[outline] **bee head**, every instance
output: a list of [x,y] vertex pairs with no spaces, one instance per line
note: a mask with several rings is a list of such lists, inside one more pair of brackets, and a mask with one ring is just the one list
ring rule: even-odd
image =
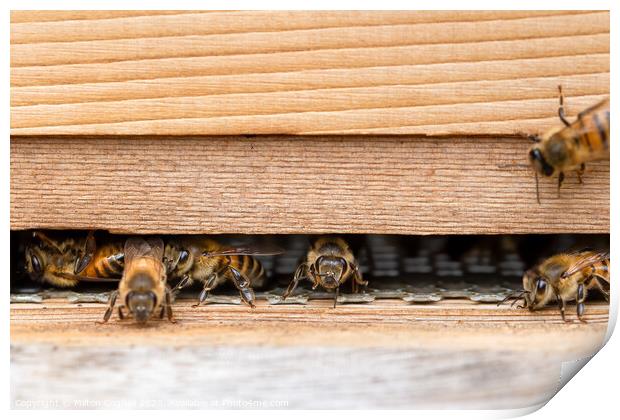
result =
[[163,261],[167,274],[173,277],[178,277],[187,273],[191,268],[194,262],[193,256],[191,252],[180,244],[175,242],[170,242],[165,246]]
[[151,291],[144,292],[140,291],[132,291],[127,294],[125,305],[133,315],[136,321],[140,323],[145,323],[151,316],[156,307],[157,299],[155,294]]
[[45,270],[45,259],[43,253],[39,247],[35,246],[30,246],[25,248],[25,270],[28,274],[31,280],[37,280],[41,279],[43,274]]
[[529,159],[530,163],[536,172],[542,175],[547,176],[551,176],[554,172],[554,168],[550,165],[548,163],[544,156],[540,147],[535,146],[530,149],[529,154]]
[[526,293],[524,295],[526,306],[530,309],[537,309],[545,305],[549,298],[552,291],[548,281],[546,278],[536,271],[530,270],[525,273],[523,277],[523,286]]
[[328,289],[332,289],[338,287],[344,277],[345,271],[346,273],[347,264],[345,259],[341,257],[321,256],[315,261],[316,273],[322,286]]

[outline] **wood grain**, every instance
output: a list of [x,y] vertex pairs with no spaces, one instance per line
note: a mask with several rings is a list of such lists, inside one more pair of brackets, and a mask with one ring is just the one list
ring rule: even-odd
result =
[[541,206],[536,203],[534,177],[525,157],[530,142],[524,138],[434,138],[347,136],[313,137],[260,136],[256,137],[31,137],[12,137],[11,142],[11,229],[47,228],[52,229],[107,229],[115,232],[150,233],[239,233],[247,234],[290,233],[473,234],[524,233],[609,233],[609,162],[589,164],[582,186],[570,173],[558,199],[555,179],[541,179]]
[[11,303],[11,403],[14,408],[29,408],[18,404],[44,404],[52,401],[65,408],[78,408],[87,401],[95,407],[108,403],[132,408],[153,404],[152,408],[231,408],[240,403],[261,408],[337,408],[471,408],[484,409],[521,408],[545,403],[576,372],[566,367],[579,360],[578,368],[603,345],[609,307],[605,304],[588,304],[588,324],[562,322],[556,307],[533,314],[528,311],[456,301],[427,305],[409,305],[402,302],[382,301],[367,305],[342,305],[333,310],[327,302],[314,302],[308,308],[295,305],[269,306],[260,301],[255,310],[241,306],[211,305],[191,309],[192,301],[174,302],[178,324],[155,320],[142,329],[130,321],[113,320],[105,325],[95,323],[105,310],[103,304],[76,305],[56,300],[39,305]]
[[557,109],[557,84],[564,85],[569,107],[576,114],[585,104],[609,95],[609,12],[586,11],[286,12],[171,12],[167,13],[111,12],[12,12],[11,35],[11,132],[15,135],[82,134],[207,135],[341,133],[352,134],[514,134],[521,131],[543,132]]
[[[254,309],[241,305],[210,304],[194,308],[195,299],[178,299],[173,306],[175,317],[182,325],[193,327],[202,325],[206,322],[229,325],[282,323],[320,326],[339,325],[343,328],[347,326],[380,324],[394,327],[421,323],[429,330],[435,329],[438,325],[451,327],[460,326],[489,333],[503,325],[511,328],[526,327],[554,326],[559,329],[571,325],[581,325],[576,318],[575,304],[567,304],[566,316],[569,323],[564,322],[556,305],[534,312],[504,305],[476,303],[462,299],[449,299],[433,303],[413,304],[396,299],[381,299],[368,304],[343,304],[333,308],[331,299],[313,300],[306,305],[287,304],[271,305],[259,299]],[[106,304],[89,303],[75,304],[62,299],[47,299],[41,304],[23,303],[11,303],[11,321],[17,332],[28,334],[29,330],[44,332],[46,326],[59,327],[66,324],[72,324],[76,327],[88,329],[92,335],[98,335],[96,321],[100,321],[106,309]],[[588,302],[585,318],[588,325],[607,325],[609,314],[609,304],[602,302]],[[370,341],[349,336],[350,341],[341,344],[364,346],[399,346],[398,337],[387,334],[381,341]],[[255,337],[260,343],[305,344],[297,337],[288,337],[282,334],[272,337]],[[139,329],[130,321],[120,321],[114,312],[109,328],[124,328]],[[80,334],[69,335],[65,339],[70,338],[72,342],[84,344],[89,342],[80,339]],[[152,325],[163,326],[168,325],[168,320],[153,320]],[[473,339],[470,345],[481,344]],[[251,335],[238,338],[248,339]],[[55,342],[54,336],[48,339]],[[495,343],[499,347],[505,344]],[[450,341],[443,341],[444,346]],[[138,342],[145,342],[138,338]]]

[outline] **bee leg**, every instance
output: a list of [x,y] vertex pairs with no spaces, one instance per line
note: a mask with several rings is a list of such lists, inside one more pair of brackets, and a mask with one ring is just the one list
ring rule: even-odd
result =
[[579,183],[582,184],[583,184],[583,182],[582,177],[585,172],[586,167],[585,163],[582,163],[579,170],[576,171]]
[[585,310],[585,305],[584,303],[586,295],[585,291],[585,287],[583,283],[578,284],[577,295],[577,314],[578,318],[582,323],[586,323],[586,322],[583,318],[583,317]]
[[537,202],[540,206],[541,203],[540,201],[539,184],[538,175],[536,171],[534,171],[535,178],[536,196]]
[[336,287],[334,294],[334,302],[333,307],[335,310],[337,302],[339,294],[339,287]]
[[74,269],[74,274],[80,274],[91,262],[93,257],[96,250],[96,242],[94,236],[94,232],[92,229],[88,234],[84,245],[83,254],[80,258],[76,259]]
[[108,307],[104,315],[103,319],[104,320],[99,323],[106,323],[110,318],[112,314],[118,294],[118,291],[115,291],[110,294],[109,303]]
[[319,282],[320,277],[318,274],[319,271],[317,261],[318,263],[318,258],[316,263],[315,261],[315,264],[309,266],[309,271],[308,269],[309,276],[313,283],[311,287],[313,289],[311,290],[316,290],[320,283]]
[[556,300],[557,298],[559,308],[561,313],[562,319],[565,322],[567,322],[565,315],[565,303],[561,296],[557,295],[556,296]]
[[610,294],[610,285],[608,281],[597,277],[596,280],[599,289],[603,295],[606,301],[609,302]]
[[122,308],[120,305],[118,308],[118,313],[119,319],[123,320],[125,317],[124,312],[123,314]]
[[177,295],[180,291],[182,289],[191,283],[191,279],[189,275],[186,274],[170,291],[171,297],[173,301],[176,300]]
[[197,303],[191,306],[193,307],[197,307],[204,303],[208,296],[210,291],[215,287],[215,282],[218,276],[214,273],[209,276],[209,277],[205,282],[203,289],[200,294],[198,303]]
[[583,317],[585,310],[585,304],[583,303],[578,303],[577,306],[577,311],[578,319],[583,323],[587,323],[587,322]]
[[190,283],[190,279],[189,275],[186,274],[170,291],[170,293],[175,294],[185,287]]
[[358,293],[359,287],[357,286],[362,286],[362,292],[365,291],[366,286],[368,285],[368,281],[364,281],[362,277],[361,273],[357,264],[349,263],[349,266],[352,270],[354,274],[353,277],[354,282],[353,280],[354,293]]
[[282,296],[282,300],[286,300],[287,297],[291,295],[298,285],[299,281],[302,279],[307,278],[307,274],[308,266],[306,263],[301,263],[297,268],[295,272],[292,280]]
[[558,114],[560,119],[565,125],[566,126],[570,126],[570,122],[565,118],[564,103],[564,99],[561,85],[558,86],[559,92],[559,98],[560,104],[558,110]]
[[299,279],[296,275],[291,282],[289,284],[287,288],[281,297],[282,297],[282,300],[286,300],[288,296],[290,296],[296,288],[298,285]]
[[255,309],[254,299],[255,301],[255,295],[250,282],[248,278],[239,271],[229,265],[228,269],[232,274],[232,279],[235,286],[239,291],[242,300],[251,307]]
[[85,245],[81,256],[76,259],[74,267],[74,274],[80,274],[89,264],[92,260],[96,247],[94,238],[93,231],[90,231],[86,239]]
[[558,199],[560,196],[560,192],[561,186],[564,180],[565,176],[563,172],[560,172],[558,178],[558,185],[557,189]]
[[165,303],[164,308],[165,308],[168,321],[172,323],[176,323],[176,321],[173,316],[171,302],[171,294],[170,290],[166,290],[165,295]]

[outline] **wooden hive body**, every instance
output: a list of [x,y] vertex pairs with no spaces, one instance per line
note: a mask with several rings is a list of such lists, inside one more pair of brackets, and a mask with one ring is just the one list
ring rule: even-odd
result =
[[[541,179],[541,205],[536,203],[534,177],[525,157],[530,144],[524,134],[541,133],[561,124],[557,116],[559,83],[564,87],[568,119],[609,95],[610,14],[606,11],[397,11],[389,12],[15,11],[11,13],[11,142],[10,229],[97,229],[136,234],[295,234],[340,233],[426,235],[571,233],[609,233],[609,162],[589,164],[582,186],[570,173],[558,198],[555,179]],[[130,359],[136,355],[133,344],[185,372],[191,386],[169,389],[167,377],[147,378],[153,389],[132,388],[126,398],[141,399],[163,394],[176,398],[194,398],[197,388],[220,398],[279,398],[299,390],[316,388],[310,373],[318,374],[323,389],[339,389],[332,400],[320,392],[290,398],[291,407],[373,407],[512,408],[543,403],[555,393],[560,369],[546,362],[583,359],[599,348],[605,333],[608,307],[593,305],[590,326],[565,326],[552,308],[537,315],[471,303],[396,306],[389,302],[375,306],[309,307],[261,305],[253,312],[244,307],[216,306],[191,310],[187,301],[178,304],[180,325],[141,330],[113,324],[94,327],[104,305],[76,305],[57,300],[43,305],[21,304],[11,306],[13,399],[83,397],[116,349]],[[202,368],[164,350],[172,341],[178,344],[178,354],[204,355],[208,369],[221,374],[216,385],[205,375],[191,376]],[[299,368],[300,358],[322,358],[333,354],[334,366],[349,366],[343,377],[318,369]],[[358,362],[374,356],[391,367],[383,372],[349,362],[351,353]],[[92,370],[75,371],[74,360],[104,360]],[[114,399],[125,397],[106,384],[97,395]],[[490,380],[481,385],[470,375],[473,364]],[[231,351],[236,362],[252,366],[246,372],[217,351]],[[524,361],[535,368],[526,371],[517,367]],[[71,382],[62,372],[76,372]],[[160,372],[145,362],[145,371]],[[445,328],[455,333],[446,341]],[[440,373],[432,368],[450,365]]]

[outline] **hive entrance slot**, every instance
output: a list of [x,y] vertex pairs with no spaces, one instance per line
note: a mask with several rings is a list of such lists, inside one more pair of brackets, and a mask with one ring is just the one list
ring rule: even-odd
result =
[[[408,236],[386,235],[340,235],[349,245],[367,287],[352,291],[352,280],[341,285],[337,299],[338,304],[378,304],[387,300],[396,301],[402,304],[427,304],[443,301],[487,303],[498,303],[522,287],[521,281],[524,271],[544,258],[559,252],[584,248],[609,249],[609,237],[605,235],[464,235]],[[319,235],[214,235],[205,237],[225,247],[261,253],[261,249],[280,249],[279,255],[255,255],[265,271],[264,282],[254,284],[256,302],[271,305],[312,305],[323,300],[333,300],[335,290],[319,287],[313,290],[311,281],[302,281],[285,301],[282,296],[298,267],[306,258],[308,251]],[[32,246],[46,247],[29,231],[14,231],[11,236],[12,261],[11,298],[12,303],[40,303],[48,299],[59,299],[74,303],[105,303],[118,283],[114,280],[103,282],[80,282],[71,287],[59,287],[42,281],[25,262]],[[243,305],[242,300],[232,281],[223,281],[202,298],[202,304]],[[73,238],[77,244],[88,235],[83,231],[39,231],[57,243]],[[194,281],[192,285],[181,290],[176,300],[198,299],[205,282]],[[123,243],[127,237],[98,232],[94,235],[101,246],[114,242]],[[249,275],[260,272],[251,259],[240,257],[236,266]],[[161,235],[166,245],[196,240],[197,236],[183,236]],[[180,277],[170,271],[167,282],[172,286],[179,282]]]

